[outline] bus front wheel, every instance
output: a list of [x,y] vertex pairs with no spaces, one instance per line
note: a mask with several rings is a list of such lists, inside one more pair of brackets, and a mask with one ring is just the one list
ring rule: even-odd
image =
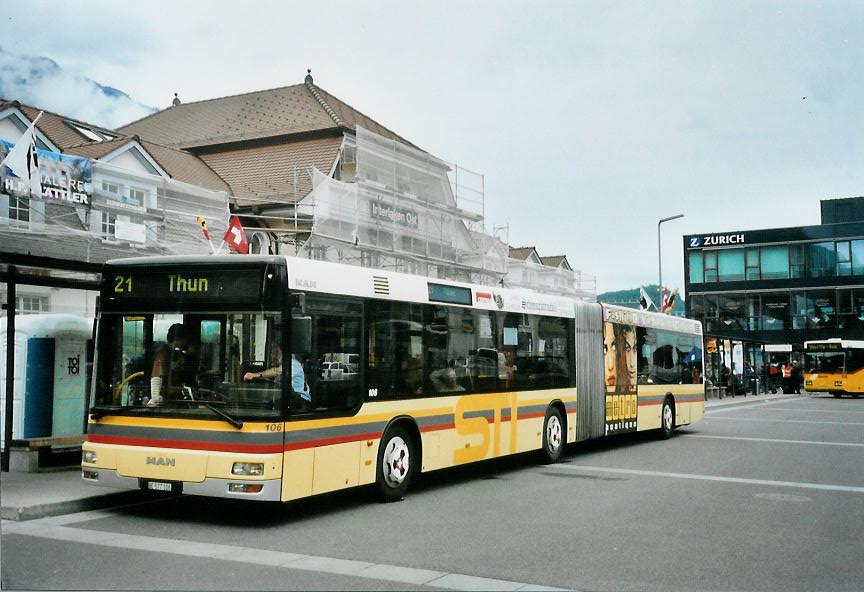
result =
[[542,450],[543,461],[548,464],[556,463],[561,458],[566,441],[566,437],[563,418],[560,409],[551,405],[547,410],[544,421],[543,429]]
[[376,486],[379,499],[383,502],[401,501],[410,484],[414,473],[414,467],[412,463],[420,460],[415,458],[412,438],[406,429],[400,426],[395,426],[387,430],[381,441],[379,448],[376,475]]

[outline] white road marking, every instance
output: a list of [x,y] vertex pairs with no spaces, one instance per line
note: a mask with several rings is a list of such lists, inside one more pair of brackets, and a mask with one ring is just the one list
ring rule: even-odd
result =
[[734,483],[819,490],[828,491],[837,491],[864,494],[864,487],[811,483],[738,478],[686,473],[677,473],[630,469],[624,469],[578,465],[556,465],[554,469],[622,474],[628,474],[645,476]]
[[834,442],[808,441],[785,439],[757,438],[747,437],[725,436],[721,436],[700,434],[696,434],[681,432],[682,435],[688,438],[695,438],[716,439],[750,441],[760,442],[801,444],[829,446],[852,447],[864,447],[864,443]]
[[122,548],[271,566],[289,569],[358,577],[454,590],[491,590],[520,591],[539,590],[562,591],[567,589],[462,574],[351,560],[210,543],[89,530],[70,527],[69,524],[107,515],[106,511],[99,511],[96,517],[97,512],[85,512],[62,517],[20,522],[3,521],[3,533],[37,537],[118,548]]
[[826,421],[804,420],[771,419],[765,418],[752,418],[730,417],[705,417],[704,420],[718,420],[741,421],[761,422],[780,423],[818,424],[837,425],[849,425],[864,426],[864,422],[836,422]]
[[847,414],[859,414],[864,415],[864,411],[851,411],[843,409],[833,410],[821,410],[805,408],[781,408],[773,407],[771,411],[787,411],[807,413],[822,413]]

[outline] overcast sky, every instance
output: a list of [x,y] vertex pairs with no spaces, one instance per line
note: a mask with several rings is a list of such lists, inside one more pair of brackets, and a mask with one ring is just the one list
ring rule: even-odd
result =
[[165,108],[176,93],[186,102],[301,83],[309,66],[316,84],[435,155],[485,175],[486,228],[508,225],[512,246],[536,245],[541,255],[566,254],[574,266],[597,276],[599,292],[657,282],[657,219],[683,212],[686,218],[663,224],[664,284],[683,287],[682,234],[819,224],[819,199],[864,195],[864,4],[858,0],[839,2],[677,2],[669,1],[423,2],[175,2],[47,2],[15,0],[4,2],[0,94],[35,92],[35,84],[17,88],[11,71],[30,62],[24,58],[48,57],[64,72],[38,98],[49,109],[110,126],[128,122],[139,104],[114,110],[75,90],[84,77],[124,91],[135,103]]

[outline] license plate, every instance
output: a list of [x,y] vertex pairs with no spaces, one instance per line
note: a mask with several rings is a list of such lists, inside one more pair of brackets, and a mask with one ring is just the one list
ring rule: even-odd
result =
[[164,482],[149,481],[147,484],[147,488],[150,490],[170,492],[173,490],[173,484]]

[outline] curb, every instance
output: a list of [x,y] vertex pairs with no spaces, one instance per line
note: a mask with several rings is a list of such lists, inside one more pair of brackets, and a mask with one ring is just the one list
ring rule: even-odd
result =
[[14,521],[26,521],[87,511],[102,509],[119,505],[126,505],[142,501],[142,491],[125,491],[75,500],[21,507],[0,507],[0,519]]
[[706,412],[710,410],[739,407],[751,404],[762,403],[781,400],[798,398],[804,396],[802,395],[772,394],[772,395],[757,396],[752,396],[747,400],[743,400],[720,404],[708,405],[706,401]]

